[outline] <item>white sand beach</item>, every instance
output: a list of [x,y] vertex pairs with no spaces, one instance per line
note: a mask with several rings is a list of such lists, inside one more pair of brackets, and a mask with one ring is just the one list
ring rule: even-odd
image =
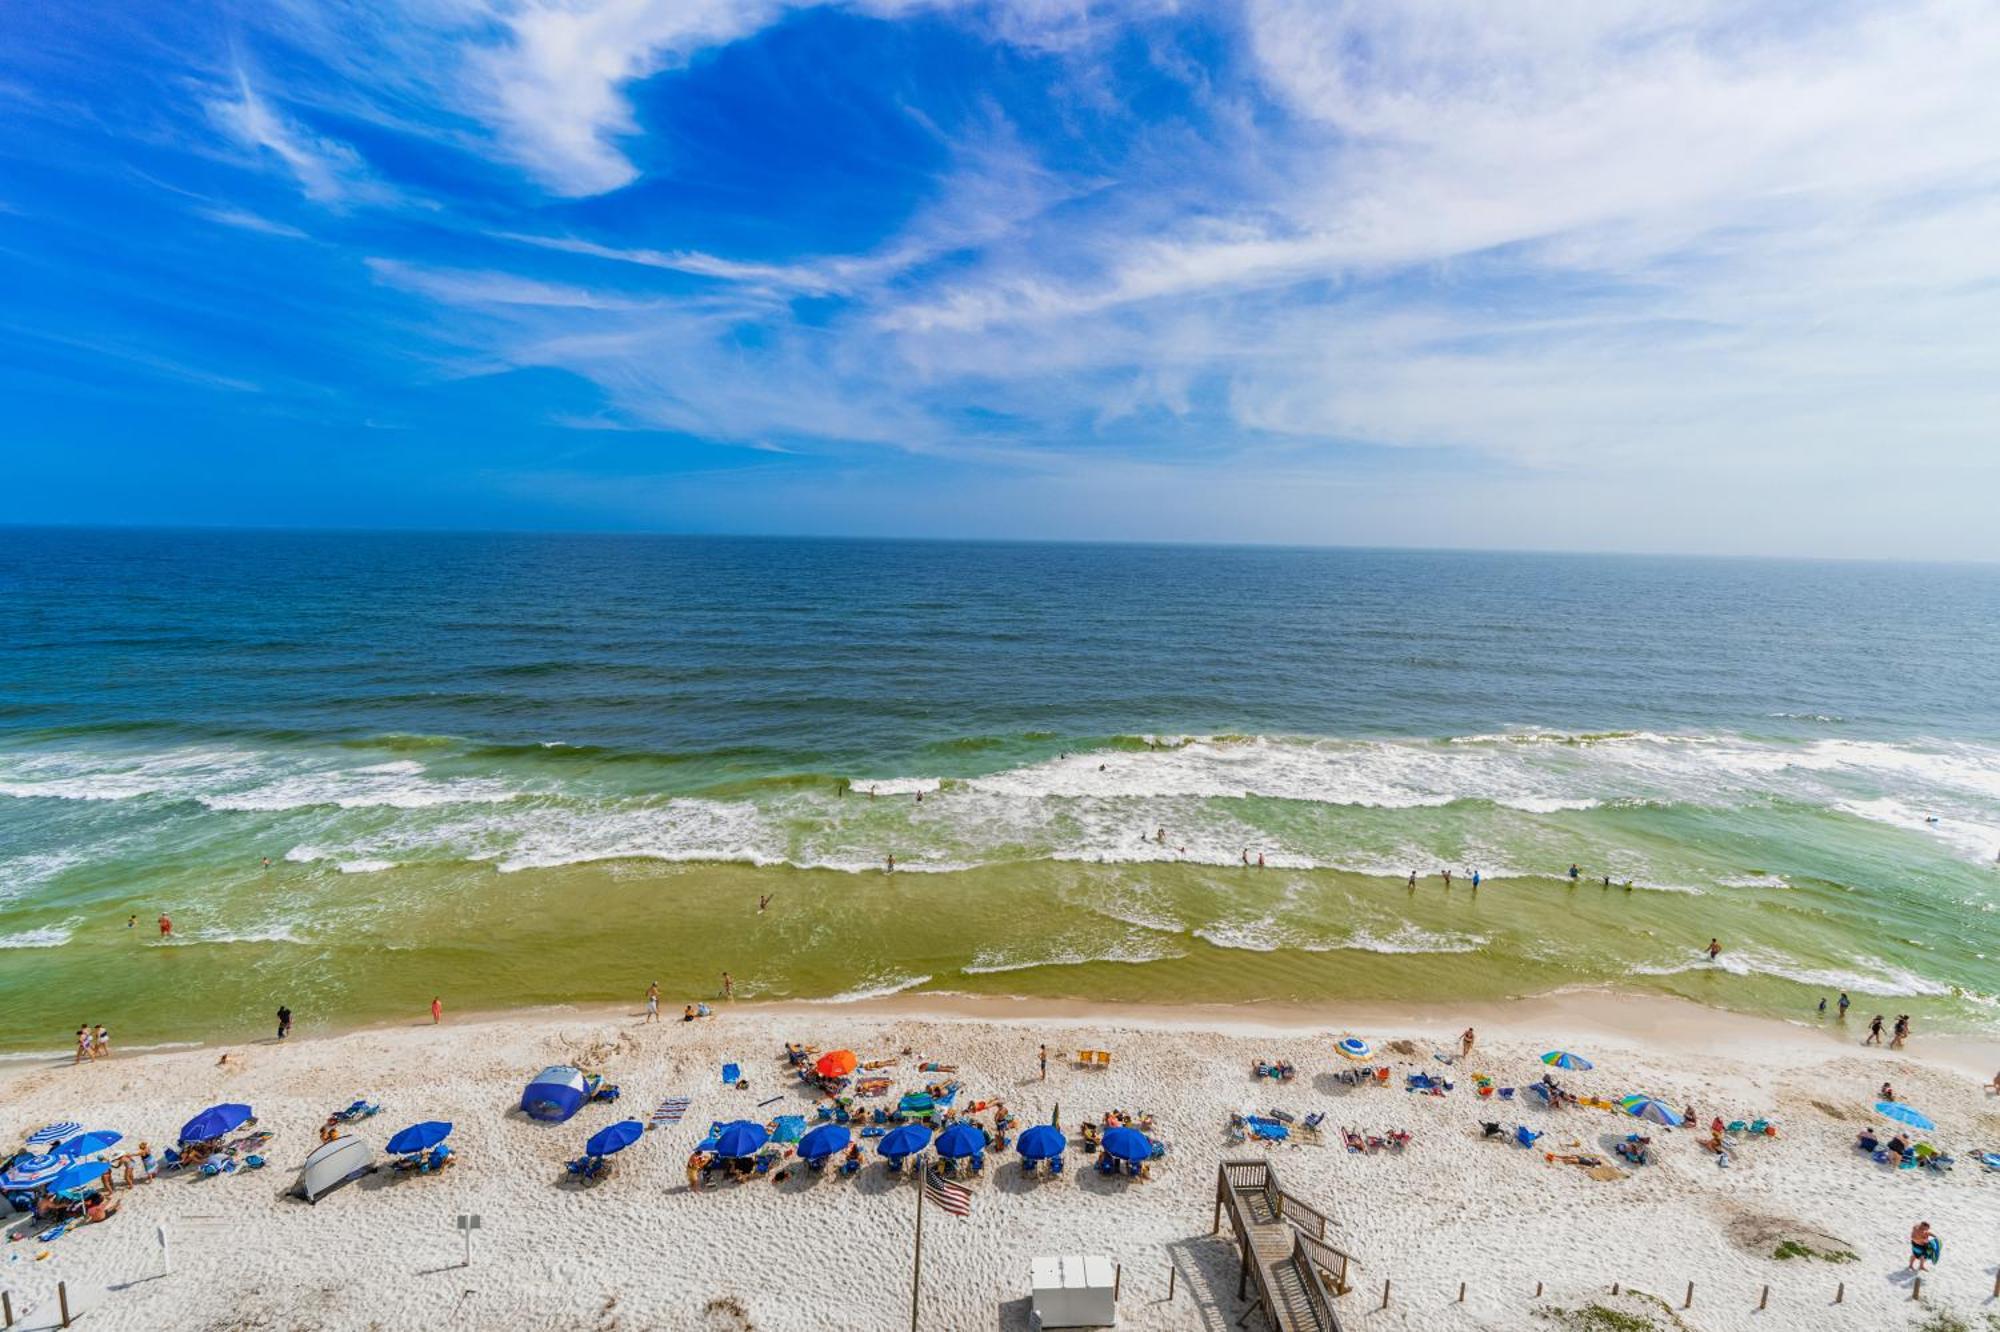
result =
[[[721,1007],[713,1020],[642,1025],[635,1012],[536,1011],[299,1040],[119,1056],[81,1067],[15,1064],[0,1083],[0,1133],[11,1143],[48,1120],[74,1118],[164,1147],[188,1117],[214,1101],[247,1101],[274,1136],[266,1170],[202,1179],[185,1172],[121,1191],[121,1214],[44,1244],[15,1216],[0,1273],[18,1314],[52,1305],[55,1281],[108,1289],[78,1325],[94,1329],[892,1329],[909,1326],[914,1184],[888,1178],[872,1152],[857,1178],[804,1173],[690,1192],[683,1166],[710,1121],[810,1112],[815,1098],[784,1066],[785,1040],[900,1061],[892,1094],[938,1078],[916,1070],[918,1056],[955,1064],[968,1099],[1004,1099],[1027,1125],[1059,1113],[1066,1132],[1112,1108],[1152,1112],[1170,1149],[1150,1180],[1101,1179],[1076,1150],[1062,1179],[1023,1179],[1013,1153],[994,1157],[963,1220],[931,1208],[926,1217],[919,1327],[1026,1329],[1032,1256],[1103,1253],[1122,1266],[1119,1327],[1223,1331],[1243,1316],[1229,1234],[1209,1234],[1218,1161],[1270,1156],[1286,1189],[1332,1217],[1328,1238],[1361,1262],[1339,1314],[1350,1329],[1600,1327],[1559,1313],[1600,1305],[1684,1329],[1904,1329],[1944,1309],[1979,1325],[1999,1312],[2000,1180],[1968,1157],[2000,1146],[2000,1100],[1979,1083],[2000,1067],[2000,1045],[1961,1041],[1892,1052],[1859,1046],[1859,1035],[1728,1015],[1673,1001],[1576,994],[1462,1010],[1137,1010],[925,996],[876,1004]],[[1474,1096],[1473,1073],[1522,1086],[1540,1076],[1539,1053],[1558,1046],[1588,1054],[1596,1069],[1559,1075],[1579,1095],[1645,1092],[1726,1120],[1773,1116],[1781,1135],[1736,1146],[1724,1169],[1686,1132],[1655,1131],[1656,1163],[1605,1180],[1479,1133],[1483,1118],[1545,1130],[1541,1148],[1602,1155],[1635,1121],[1603,1111],[1495,1105]],[[310,1206],[286,1196],[325,1116],[360,1095],[385,1106],[356,1130],[375,1146],[416,1120],[452,1120],[458,1163],[440,1176],[398,1178],[385,1169]],[[1939,1123],[1931,1139],[1961,1158],[1952,1174],[1879,1167],[1850,1146],[1884,1080]],[[1230,1111],[1275,1108],[1372,1133],[1408,1129],[1407,1151],[1350,1154],[1331,1131],[1322,1145],[1232,1146],[1223,1133]],[[552,1127],[514,1110],[526,1078],[557,1061],[598,1067],[625,1095]],[[692,1098],[684,1121],[649,1133],[590,1188],[565,1183],[563,1165],[598,1127],[646,1113],[671,1093]],[[1388,1089],[1344,1086],[1331,1039],[1354,1032],[1396,1071]],[[1944,1259],[1911,1302],[1907,1233],[1921,1219],[1944,1236]],[[1786,1238],[1855,1254],[1848,1262],[1772,1256]],[[1405,1094],[1402,1075],[1419,1069],[1457,1082],[1443,1097]],[[1255,1058],[1289,1059],[1299,1071],[1291,1083],[1252,1080]],[[483,1218],[466,1268],[452,1218],[463,1211]],[[1469,1021],[1481,1034],[1470,1061],[1438,1063]],[[1112,1051],[1109,1070],[1073,1068],[1066,1054],[1081,1046]],[[717,1070],[739,1062],[750,1089],[725,1088]],[[172,1274],[161,1277],[160,1225],[171,1242]],[[1037,1077],[1036,1046],[1050,1045],[1048,1080]]]

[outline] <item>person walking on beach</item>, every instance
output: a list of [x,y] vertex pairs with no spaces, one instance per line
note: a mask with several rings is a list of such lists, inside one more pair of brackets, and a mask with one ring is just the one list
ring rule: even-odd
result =
[[435,996],[429,1005],[434,1025],[441,1025],[442,1007],[441,996]]
[[80,1026],[76,1034],[76,1050],[73,1064],[81,1064],[85,1059],[93,1057],[91,1036],[87,1026]]
[[725,971],[721,973],[722,990],[724,999],[733,998],[733,980],[729,972]]
[[1839,1020],[1844,1021],[1851,1003],[1849,995],[1844,991],[1840,993],[1837,1003]]
[[164,911],[160,916],[158,922],[159,933],[161,937],[171,936],[173,926],[170,918]]
[[1046,1081],[1047,1073],[1047,1048],[1045,1043],[1039,1046],[1039,1060],[1040,1080]]
[[1928,1221],[1920,1221],[1913,1229],[1910,1236],[1912,1255],[1906,1267],[1920,1271],[1927,1270],[1932,1263],[1938,1260],[1942,1245]]
[[1722,950],[1721,946],[1716,938],[1712,937],[1709,944],[1705,950],[1711,963],[1715,962],[1719,954]]
[[92,1037],[92,1052],[93,1058],[110,1056],[111,1050],[108,1030],[100,1023],[94,1029]]
[[1864,1041],[1864,1045],[1871,1045],[1880,1044],[1882,1038],[1884,1019],[1883,1015],[1877,1014],[1871,1020],[1869,1026],[1869,1035]]
[[276,1013],[277,1025],[277,1039],[282,1040],[287,1038],[292,1025],[292,1013],[288,1006],[281,1005]]
[[656,980],[650,983],[645,996],[646,1008],[645,1023],[651,1023],[658,1022],[660,989]]
[[1461,1051],[1461,1058],[1468,1058],[1474,1046],[1476,1037],[1474,1028],[1469,1026],[1461,1035],[1460,1039]]
[[1909,1015],[1905,1014],[1897,1017],[1894,1026],[1892,1039],[1888,1048],[1895,1049],[1901,1049],[1909,1033],[1911,1019]]

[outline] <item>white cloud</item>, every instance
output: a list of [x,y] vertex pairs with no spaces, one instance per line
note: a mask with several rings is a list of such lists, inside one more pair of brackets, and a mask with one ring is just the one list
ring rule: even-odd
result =
[[306,196],[321,203],[338,204],[370,189],[361,157],[348,145],[310,132],[271,106],[252,85],[246,70],[236,70],[236,96],[211,99],[208,104],[209,113],[240,145],[271,154],[289,170]]

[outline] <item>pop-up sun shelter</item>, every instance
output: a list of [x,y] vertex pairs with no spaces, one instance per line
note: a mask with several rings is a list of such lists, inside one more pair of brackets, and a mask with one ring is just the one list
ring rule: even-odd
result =
[[305,1159],[294,1193],[310,1203],[315,1203],[329,1192],[368,1173],[374,1168],[372,1152],[364,1140],[355,1136],[343,1136],[322,1144]]
[[588,1094],[583,1073],[573,1066],[550,1066],[535,1076],[524,1090],[520,1104],[521,1109],[531,1117],[548,1122],[562,1122],[573,1116],[585,1102]]

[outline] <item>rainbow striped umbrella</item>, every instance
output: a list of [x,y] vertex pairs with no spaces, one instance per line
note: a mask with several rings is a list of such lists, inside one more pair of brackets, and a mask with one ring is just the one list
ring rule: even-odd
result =
[[1669,1127],[1679,1127],[1682,1122],[1681,1116],[1666,1103],[1641,1093],[1622,1097],[1619,1103],[1622,1110],[1635,1117]]
[[1595,1066],[1584,1057],[1565,1051],[1555,1050],[1544,1053],[1541,1057],[1541,1063],[1568,1070],[1590,1070]]

